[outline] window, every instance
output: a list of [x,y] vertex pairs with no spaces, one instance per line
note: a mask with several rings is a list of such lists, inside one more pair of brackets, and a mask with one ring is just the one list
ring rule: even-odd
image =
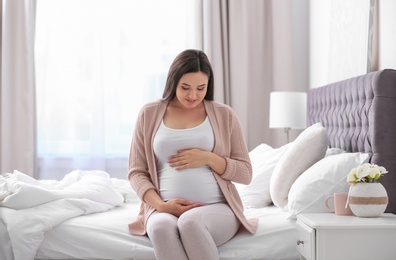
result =
[[37,137],[39,177],[60,179],[65,174],[75,169],[92,170],[104,170],[114,177],[126,177],[131,136],[137,115],[143,104],[161,98],[169,66],[176,55],[185,48],[197,48],[189,35],[194,19],[194,10],[193,1],[175,0],[38,0],[37,5],[35,49],[37,101]]

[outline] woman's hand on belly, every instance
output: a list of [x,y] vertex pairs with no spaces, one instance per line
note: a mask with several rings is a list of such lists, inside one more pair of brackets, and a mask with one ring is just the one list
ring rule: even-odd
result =
[[181,170],[189,168],[194,168],[204,166],[208,163],[207,162],[208,154],[209,152],[194,148],[192,149],[179,150],[178,153],[170,157],[168,161],[169,165],[177,170]]
[[190,168],[194,168],[203,166],[207,166],[219,174],[223,174],[226,168],[226,160],[222,157],[209,151],[200,150],[200,149],[193,148],[191,149],[179,150],[178,153],[170,157],[168,161],[169,165],[177,170],[181,170]]
[[162,204],[162,206],[158,209],[156,209],[160,212],[164,212],[169,213],[178,217],[181,215],[185,212],[191,209],[197,207],[205,205],[202,203],[196,202],[192,202],[188,200],[182,199],[170,199]]

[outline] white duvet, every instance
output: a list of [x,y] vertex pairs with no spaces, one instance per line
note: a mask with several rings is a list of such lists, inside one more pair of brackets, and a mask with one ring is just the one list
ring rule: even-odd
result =
[[0,248],[2,249],[1,258],[20,260],[27,260],[35,258],[37,250],[43,241],[45,232],[49,230],[68,219],[83,215],[99,212],[103,212],[123,204],[124,200],[122,186],[114,185],[112,180],[106,172],[100,171],[83,171],[77,170],[68,174],[60,181],[39,181],[17,171],[12,174],[0,175],[0,212],[1,228],[7,230],[0,230],[0,236],[3,242],[7,231],[11,243],[8,247],[3,244]]
[[[140,208],[140,201],[127,180],[112,178],[106,173],[101,171],[75,171],[68,174],[60,181],[37,181],[22,173],[16,171],[12,174],[0,175],[0,260],[67,259],[155,259],[153,249],[147,236],[134,236],[129,233],[127,225],[137,215]],[[268,206],[259,208],[246,208],[245,213],[248,218],[259,218],[259,227],[257,232],[253,235],[242,229],[228,242],[218,247],[220,260],[246,260],[259,259],[284,260],[299,259],[299,255],[296,249],[297,232],[295,222],[288,219],[289,213],[281,208],[274,206]]]

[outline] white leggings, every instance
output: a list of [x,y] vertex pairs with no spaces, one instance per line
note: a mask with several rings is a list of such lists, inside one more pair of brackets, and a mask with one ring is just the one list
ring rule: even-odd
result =
[[217,203],[194,208],[182,214],[179,218],[169,213],[160,213],[156,211],[150,216],[147,222],[147,233],[153,245],[155,253],[157,259],[170,260],[180,260],[187,259],[191,260],[200,259],[210,260],[219,259],[217,247],[226,242],[234,236],[238,230],[240,223],[228,205],[224,203]]

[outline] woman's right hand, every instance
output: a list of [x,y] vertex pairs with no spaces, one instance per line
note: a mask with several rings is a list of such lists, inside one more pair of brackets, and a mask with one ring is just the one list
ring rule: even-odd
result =
[[157,211],[162,212],[164,212],[172,214],[178,217],[184,213],[185,212],[193,208],[202,206],[205,204],[198,202],[192,202],[188,200],[175,198],[176,199],[171,199],[163,203],[157,210]]
[[205,204],[198,202],[192,202],[188,200],[184,199],[177,198],[171,199],[167,201],[163,201],[162,199],[154,189],[150,189],[145,193],[144,197],[144,201],[149,204],[153,207],[159,212],[164,212],[169,213],[178,217],[186,211],[196,207],[202,206]]

